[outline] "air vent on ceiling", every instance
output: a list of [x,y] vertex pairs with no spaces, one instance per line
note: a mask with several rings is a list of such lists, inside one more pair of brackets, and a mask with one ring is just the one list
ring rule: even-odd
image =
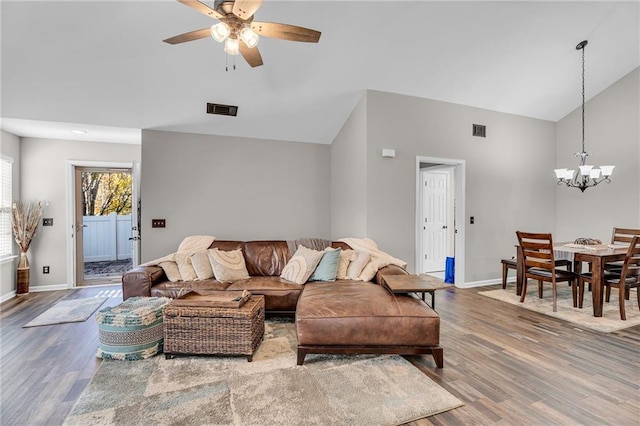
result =
[[481,137],[486,137],[486,127],[485,125],[473,124],[473,131],[472,135],[474,136]]
[[207,103],[207,113],[212,114],[230,116],[237,116],[238,106],[219,104],[211,103]]

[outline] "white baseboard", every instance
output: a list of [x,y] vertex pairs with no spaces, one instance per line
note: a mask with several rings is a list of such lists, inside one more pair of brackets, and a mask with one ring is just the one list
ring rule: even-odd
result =
[[17,292],[13,291],[9,293],[0,297],[0,303],[2,303],[15,297]]
[[32,292],[40,292],[51,291],[66,290],[72,288],[67,284],[57,284],[57,285],[35,286],[30,286],[29,291]]
[[467,288],[482,287],[492,285],[499,284],[503,283],[501,278],[495,278],[497,279],[483,280],[484,281],[467,282],[461,285],[456,284],[457,287],[462,288]]

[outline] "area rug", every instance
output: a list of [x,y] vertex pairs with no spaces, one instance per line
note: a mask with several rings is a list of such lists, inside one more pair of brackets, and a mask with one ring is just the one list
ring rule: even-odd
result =
[[635,291],[632,291],[630,300],[626,301],[625,309],[627,318],[626,322],[620,319],[618,304],[617,289],[612,291],[610,302],[603,302],[603,317],[594,317],[592,308],[591,293],[585,290],[583,309],[573,308],[571,288],[564,283],[557,286],[557,312],[553,312],[551,286],[545,285],[543,299],[539,299],[537,293],[537,283],[529,283],[527,290],[527,294],[523,303],[519,302],[520,296],[515,295],[515,287],[479,292],[479,294],[499,300],[550,316],[564,320],[585,328],[602,332],[612,332],[640,324],[640,314]]
[[105,297],[92,297],[94,298],[74,299],[62,299],[50,308],[23,326],[23,328],[66,323],[79,322],[84,322],[109,298]]
[[296,366],[294,326],[292,322],[266,321],[265,338],[250,363],[245,357],[180,357],[168,360],[161,356],[139,361],[104,361],[79,398],[64,425],[274,425],[395,425],[436,414],[461,406],[462,402],[438,385],[400,356],[348,356],[308,355],[303,366]]

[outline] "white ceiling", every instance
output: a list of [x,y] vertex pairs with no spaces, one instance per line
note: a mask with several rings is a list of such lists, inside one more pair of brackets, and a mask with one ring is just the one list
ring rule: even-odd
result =
[[[593,96],[640,65],[640,2],[548,1],[512,2],[456,1],[265,1],[255,20],[290,23],[322,31],[319,45],[261,38],[259,45],[265,66],[252,69],[238,56],[236,70],[225,71],[226,57],[220,45],[210,38],[173,46],[161,42],[167,37],[208,26],[217,22],[175,1],[1,1],[1,128],[20,136],[139,142],[140,128],[330,144],[366,88],[446,101],[554,121],[559,120],[580,105],[580,53],[574,45],[586,38],[587,99]],[[211,116],[205,113],[207,101],[239,105],[238,117]],[[87,130],[83,136],[70,133],[70,129]]]

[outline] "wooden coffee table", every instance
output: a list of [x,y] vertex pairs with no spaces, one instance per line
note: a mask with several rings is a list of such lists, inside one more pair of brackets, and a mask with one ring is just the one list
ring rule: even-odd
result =
[[422,293],[422,299],[426,304],[425,293],[431,293],[431,308],[435,310],[435,291],[437,290],[451,287],[452,286],[447,284],[441,279],[426,275],[383,275],[383,282],[386,288],[392,293],[397,294],[418,293]]

